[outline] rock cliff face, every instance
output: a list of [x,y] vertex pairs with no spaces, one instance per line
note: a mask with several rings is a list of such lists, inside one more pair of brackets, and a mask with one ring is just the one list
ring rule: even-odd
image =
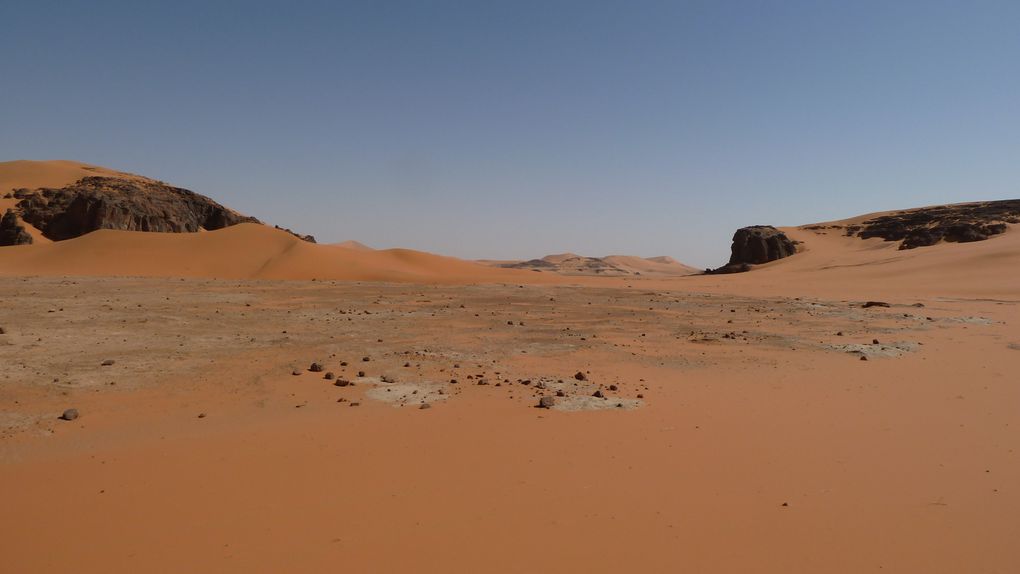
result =
[[706,273],[731,273],[749,271],[751,265],[765,263],[787,257],[796,253],[796,243],[787,237],[786,234],[772,226],[751,226],[737,230],[733,237],[731,248],[731,256],[729,262],[722,267],[712,270],[706,270]]
[[847,226],[846,236],[857,236],[864,239],[878,237],[888,241],[901,241],[899,249],[910,249],[937,244],[941,241],[954,242],[967,242],[982,241],[994,235],[1005,232],[1009,223],[1020,223],[1020,199],[938,206],[897,212],[865,220],[860,225]]
[[16,206],[23,220],[39,229],[45,237],[56,241],[68,239],[101,229],[110,229],[155,232],[193,232],[218,229],[244,222],[259,222],[254,218],[241,215],[200,194],[151,180],[102,177],[87,177],[60,189],[17,190],[14,196],[20,199]]
[[33,243],[33,238],[27,232],[24,227],[18,221],[14,212],[8,209],[0,221],[0,246],[7,246],[29,244]]

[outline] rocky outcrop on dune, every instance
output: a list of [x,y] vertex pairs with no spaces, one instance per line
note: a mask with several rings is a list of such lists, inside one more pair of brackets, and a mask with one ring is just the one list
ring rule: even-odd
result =
[[501,267],[515,269],[526,269],[539,272],[548,272],[573,276],[605,276],[660,275],[682,276],[700,273],[697,269],[684,265],[669,257],[642,258],[637,256],[615,255],[600,257],[590,257],[567,253],[546,256],[542,258],[524,261],[496,262],[491,264]]
[[23,220],[37,228],[46,237],[56,241],[69,239],[100,229],[176,233],[218,229],[244,222],[259,222],[254,218],[241,215],[204,196],[188,190],[145,179],[126,179],[96,176],[84,178],[63,188],[19,189],[13,195],[19,200],[15,207]]
[[729,262],[722,267],[712,270],[706,270],[707,273],[725,273],[744,272],[750,270],[752,265],[766,263],[787,257],[796,253],[796,243],[783,232],[772,226],[759,225],[741,228],[736,231],[733,237],[731,247],[731,256]]
[[1005,232],[1008,224],[1020,223],[1020,199],[937,206],[894,212],[864,220],[857,224],[846,226],[846,236],[855,236],[865,239],[879,237],[887,241],[901,241],[899,249],[909,249],[934,245],[942,241],[951,242],[972,242],[985,240],[992,236]]
[[20,223],[17,218],[16,214],[8,209],[0,220],[0,246],[7,246],[29,244],[33,242],[32,237]]

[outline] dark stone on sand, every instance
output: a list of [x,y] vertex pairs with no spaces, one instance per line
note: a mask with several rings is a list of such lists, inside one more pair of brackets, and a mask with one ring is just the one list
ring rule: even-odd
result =
[[550,396],[544,396],[539,399],[538,408],[543,408],[547,409],[552,408],[555,404],[555,399]]
[[332,372],[326,372],[324,376],[324,379],[328,380],[332,380],[335,378],[335,374]]
[[733,236],[731,247],[731,256],[729,262],[722,267],[715,269],[706,269],[707,274],[721,274],[750,271],[752,265],[767,263],[796,254],[796,243],[787,237],[785,233],[772,226],[757,225],[738,229]]
[[101,366],[111,366],[115,364],[115,361],[111,359],[108,359],[101,362]]
[[0,220],[0,246],[10,246],[31,244],[33,240],[32,236],[28,233],[24,226],[18,222],[16,214],[8,209]]
[[428,403],[422,403],[419,407],[419,409],[427,409],[431,408],[431,405]]
[[79,411],[75,408],[69,408],[64,411],[59,418],[66,421],[72,421],[80,417]]
[[313,362],[309,367],[308,371],[315,372],[322,372],[323,370],[323,366],[322,364],[317,362]]
[[586,381],[587,377],[584,373],[579,371],[574,376],[575,379],[579,381]]
[[601,390],[596,390],[593,394],[592,396],[598,398],[604,398],[604,395]]
[[343,379],[337,379],[334,383],[335,386],[340,387],[346,387],[350,385],[351,384],[349,380]]
[[889,303],[881,301],[868,301],[863,304],[862,308],[879,307],[883,307],[887,308],[891,306]]

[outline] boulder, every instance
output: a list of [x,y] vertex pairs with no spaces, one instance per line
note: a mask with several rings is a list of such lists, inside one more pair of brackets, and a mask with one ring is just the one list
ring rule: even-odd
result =
[[15,213],[8,209],[0,220],[0,246],[8,246],[30,244],[33,242],[33,238],[27,232],[24,226],[20,224]]
[[718,274],[742,272],[750,271],[752,265],[761,264],[787,257],[796,253],[796,242],[788,238],[785,233],[772,226],[757,225],[738,229],[733,236],[731,247],[731,256],[728,264],[716,269],[707,269],[706,274]]

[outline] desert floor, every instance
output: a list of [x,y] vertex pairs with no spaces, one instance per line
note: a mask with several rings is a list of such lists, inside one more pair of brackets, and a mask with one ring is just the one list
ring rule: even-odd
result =
[[[861,308],[862,301],[797,294],[758,298],[727,291],[724,279],[591,281],[583,285],[426,285],[347,282],[4,277],[0,345],[0,568],[5,572],[306,572],[1020,572],[1020,384],[1020,300],[931,296],[889,299],[890,307]],[[314,360],[351,385],[341,387],[308,368]],[[554,409],[536,409],[538,397],[563,393]],[[71,406],[82,413],[76,421],[57,420]]]

